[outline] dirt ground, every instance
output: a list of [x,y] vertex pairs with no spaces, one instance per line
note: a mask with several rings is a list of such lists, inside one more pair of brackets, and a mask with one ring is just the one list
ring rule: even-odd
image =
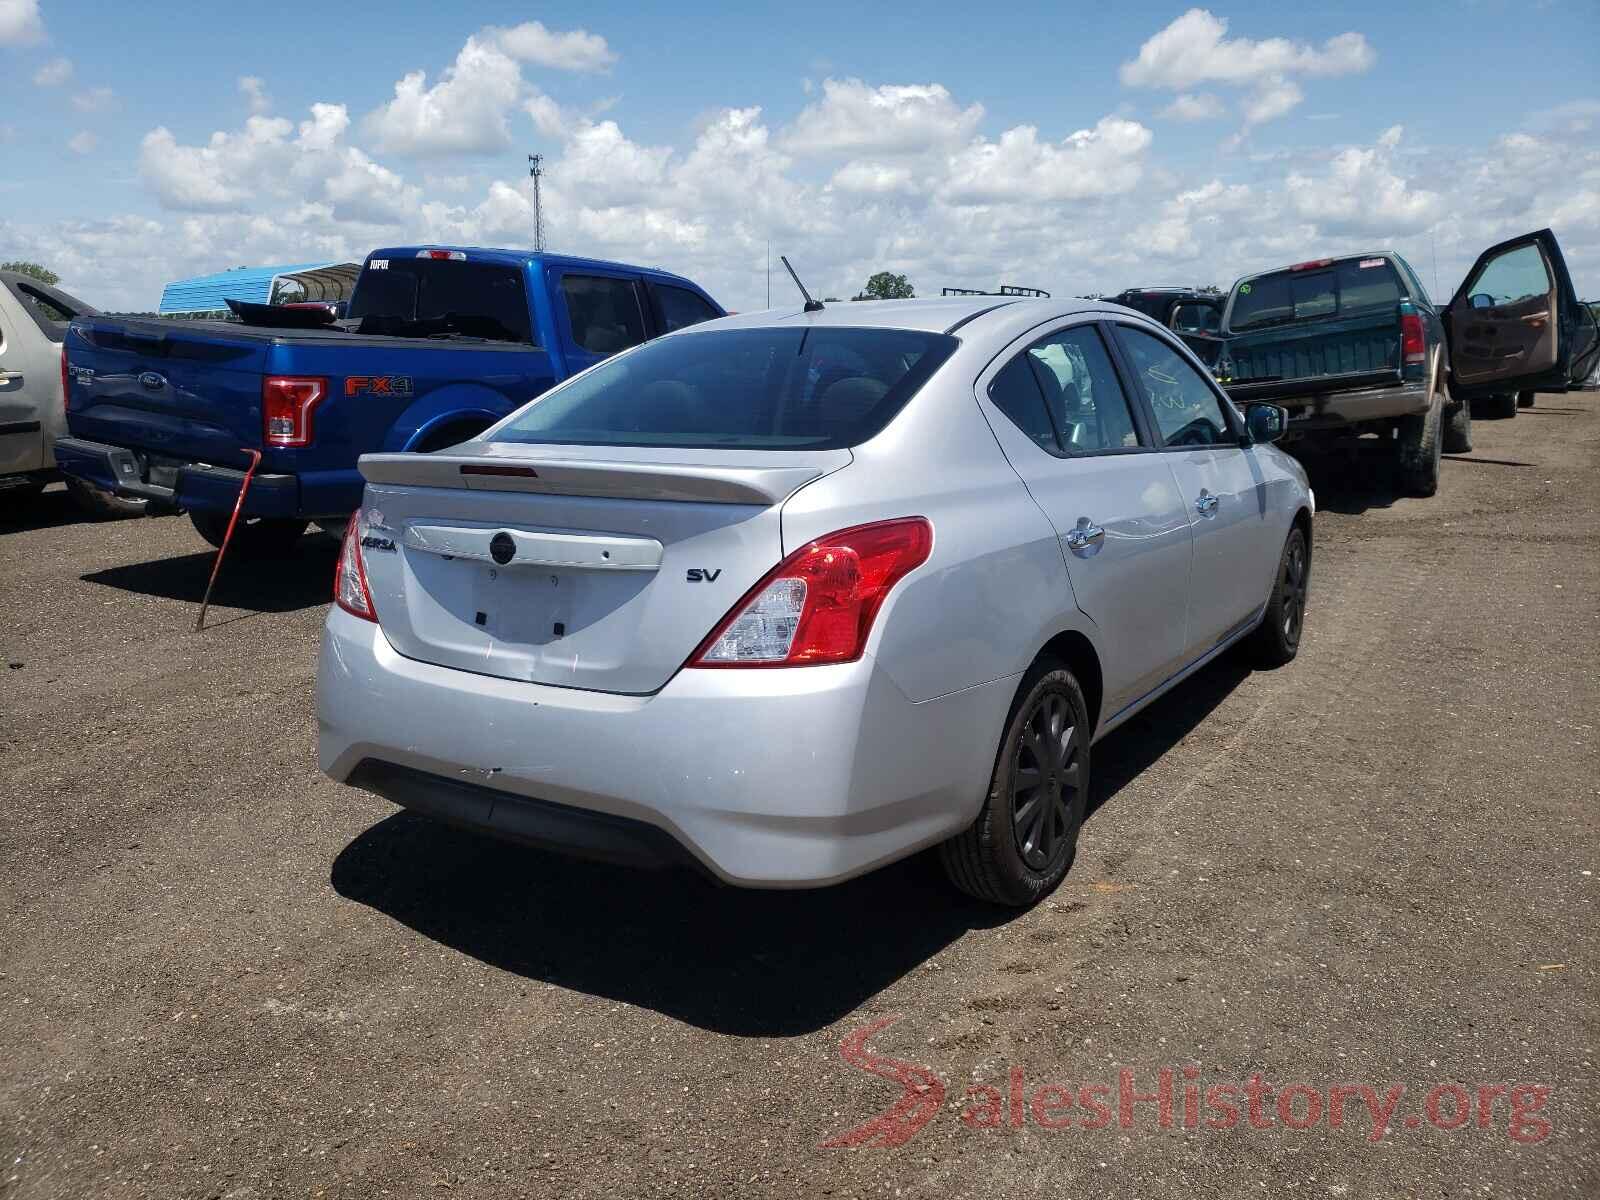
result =
[[[1052,901],[1018,916],[962,901],[923,857],[822,893],[743,893],[680,874],[629,873],[501,846],[419,820],[317,774],[311,688],[335,547],[318,538],[290,565],[229,564],[208,631],[190,632],[211,559],[184,517],[103,523],[80,520],[58,488],[0,527],[0,1197],[136,1197],[1140,1196],[1572,1197],[1600,1195],[1599,865],[1600,395],[1544,396],[1513,420],[1477,423],[1475,452],[1447,460],[1438,498],[1396,501],[1371,460],[1314,463],[1319,506],[1308,638],[1292,667],[1254,675],[1229,662],[1207,670],[1097,747],[1097,801],[1074,869]],[[1172,1071],[1169,1120],[1157,1098],[1163,1067]]]

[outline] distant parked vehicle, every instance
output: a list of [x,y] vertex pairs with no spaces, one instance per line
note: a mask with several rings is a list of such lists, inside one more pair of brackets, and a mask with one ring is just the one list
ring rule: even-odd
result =
[[1145,314],[1176,333],[1209,365],[1215,362],[1221,345],[1218,336],[1222,308],[1226,297],[1219,293],[1179,287],[1130,288],[1107,299]]
[[183,508],[206,541],[221,544],[253,450],[261,453],[233,542],[242,553],[276,553],[292,547],[312,520],[337,531],[361,499],[357,457],[368,451],[431,451],[467,440],[557,382],[650,337],[722,315],[723,310],[701,288],[677,275],[610,262],[511,250],[402,247],[375,251],[365,262],[343,320],[321,306],[233,305],[244,323],[79,317],[67,339],[68,436],[56,446],[61,467],[69,476],[171,509]]
[[[93,315],[96,310],[69,294],[32,277],[14,272],[0,272],[0,503],[11,504],[34,497],[59,476],[54,447],[65,430],[63,407],[64,369],[63,345],[70,320],[81,315]],[[97,513],[124,514],[141,510],[141,502],[119,502],[110,494],[69,479],[74,498],[84,507]]]
[[1580,383],[1600,350],[1594,315],[1578,303],[1554,233],[1545,229],[1495,245],[1482,254],[1448,305],[1436,307],[1407,261],[1391,250],[1320,259],[1242,278],[1231,289],[1222,321],[1222,352],[1215,370],[1237,401],[1270,400],[1290,410],[1289,441],[1375,433],[1393,445],[1398,487],[1409,495],[1431,496],[1438,488],[1441,452],[1460,453],[1471,449],[1472,405],[1481,404],[1486,415],[1514,416],[1518,391],[1564,391]]
[[1273,667],[1296,656],[1310,572],[1313,503],[1302,466],[1272,446],[1287,417],[1273,404],[1236,411],[1202,364],[1166,329],[1129,310],[1091,301],[977,297],[830,305],[728,318],[647,343],[556,388],[474,439],[439,455],[364,455],[365,503],[347,532],[318,662],[320,763],[331,777],[490,835],[637,864],[692,862],[730,883],[764,888],[826,885],[935,845],[955,886],[995,904],[1029,905],[1065,876],[1092,797],[1092,743],[1236,644]]

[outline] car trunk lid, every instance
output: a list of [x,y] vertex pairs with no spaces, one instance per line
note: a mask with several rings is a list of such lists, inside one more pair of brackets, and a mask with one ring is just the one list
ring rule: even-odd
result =
[[779,516],[782,503],[803,485],[850,463],[850,451],[717,451],[468,443],[467,452],[425,455],[367,455],[360,462],[368,485],[363,514],[363,560],[380,625],[398,653],[417,660],[504,678],[616,693],[646,694],[663,686],[728,610],[784,555]]

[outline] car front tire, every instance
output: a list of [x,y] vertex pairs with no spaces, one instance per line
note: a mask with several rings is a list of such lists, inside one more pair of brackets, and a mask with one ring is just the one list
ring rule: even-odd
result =
[[1023,679],[999,747],[986,801],[972,825],[940,846],[942,864],[953,884],[970,895],[993,904],[1022,908],[1033,905],[1059,885],[1073,861],[1091,785],[1090,743],[1092,732],[1082,689],[1071,671],[1054,660],[1040,660]]
[[1310,545],[1303,528],[1297,524],[1286,539],[1262,622],[1248,642],[1249,655],[1255,666],[1269,669],[1285,665],[1296,658],[1303,630],[1310,575]]
[[1533,390],[1519,392],[1517,395],[1517,406],[1521,408],[1530,408],[1534,406],[1536,394]]

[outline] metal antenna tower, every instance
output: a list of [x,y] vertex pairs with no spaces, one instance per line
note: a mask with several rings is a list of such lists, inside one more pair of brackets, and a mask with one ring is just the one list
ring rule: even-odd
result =
[[545,238],[542,211],[541,180],[543,174],[542,155],[530,154],[528,158],[529,165],[529,174],[533,181],[534,225],[534,251],[541,254],[545,248]]

